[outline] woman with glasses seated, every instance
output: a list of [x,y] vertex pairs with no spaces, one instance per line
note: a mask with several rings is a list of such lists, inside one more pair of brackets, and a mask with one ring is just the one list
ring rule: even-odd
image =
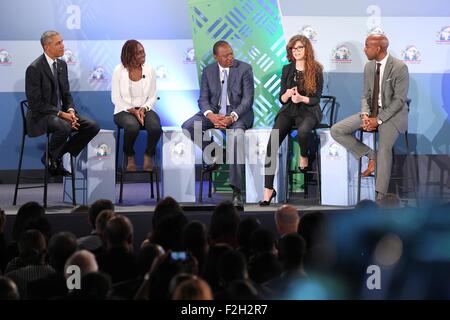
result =
[[[276,165],[278,150],[281,143],[290,132],[293,127],[297,128],[297,134],[300,147],[299,170],[304,171],[308,168],[308,136],[311,130],[321,122],[322,114],[319,106],[323,85],[323,76],[322,72],[323,68],[321,64],[314,59],[314,52],[310,40],[306,37],[302,35],[295,35],[289,41],[286,47],[287,57],[290,63],[283,67],[281,80],[280,99],[282,106],[276,116],[275,121],[267,147],[265,171],[265,182],[264,197],[259,206],[268,206],[276,195],[276,191],[273,187],[274,176]],[[271,151],[272,140],[277,139],[272,143],[277,148]]]
[[141,128],[145,128],[147,132],[147,146],[144,156],[143,171],[152,171],[152,162],[151,158],[155,153],[156,145],[162,133],[161,125],[159,116],[153,109],[157,100],[156,91],[156,74],[154,70],[150,65],[145,63],[145,50],[141,43],[135,40],[127,40],[122,48],[121,57],[121,64],[117,65],[113,72],[112,83],[112,101],[115,106],[114,111],[114,119],[115,123],[124,129],[124,140],[123,144],[124,152],[127,157],[127,171],[136,171],[134,144]]

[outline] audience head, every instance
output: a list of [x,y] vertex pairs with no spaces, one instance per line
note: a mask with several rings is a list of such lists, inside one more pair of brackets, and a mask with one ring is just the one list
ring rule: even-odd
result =
[[246,217],[240,221],[237,231],[237,239],[238,243],[241,248],[250,248],[251,246],[251,236],[253,232],[261,227],[261,223],[260,222],[257,218],[253,217]]
[[364,199],[362,200],[356,204],[355,209],[357,211],[363,211],[365,212],[370,211],[374,211],[378,210],[378,206],[377,203],[372,200],[368,199]]
[[298,269],[303,267],[303,262],[306,251],[306,245],[304,240],[299,234],[295,233],[290,233],[282,237],[279,241],[279,258],[283,265],[284,270],[293,270]]
[[17,287],[15,283],[10,279],[6,277],[2,276],[0,276],[0,300],[19,300],[20,298],[19,292]]
[[233,280],[244,280],[248,279],[247,263],[243,254],[237,251],[230,251],[223,254],[220,259],[219,264],[219,274],[221,283],[223,287],[227,287]]
[[160,256],[164,254],[164,250],[160,245],[149,243],[147,243],[147,244],[140,248],[140,249],[137,260],[139,275],[143,276],[150,270],[155,260]]
[[63,272],[65,264],[68,258],[77,250],[77,246],[76,237],[72,233],[68,232],[60,232],[54,235],[53,235],[49,242],[48,248],[49,254],[49,262],[55,270]]
[[89,207],[88,216],[89,214],[89,219],[92,229],[95,230],[96,226],[96,220],[99,214],[104,210],[110,210],[114,211],[115,208],[113,203],[109,200],[105,199],[100,199],[96,201]]
[[325,230],[326,228],[326,223],[324,213],[317,211],[315,212],[310,212],[303,215],[300,219],[299,223],[298,234],[302,236],[306,243],[307,250],[317,244],[325,242],[326,234]]
[[160,221],[164,218],[168,216],[175,215],[183,212],[180,206],[176,200],[174,198],[170,197],[166,197],[158,202],[155,208],[154,214],[152,220],[152,224],[153,230],[155,230]]
[[132,252],[133,236],[133,227],[130,221],[127,217],[121,215],[117,215],[111,219],[107,222],[105,232],[104,234],[108,248],[119,247],[123,247]]
[[[90,273],[99,271],[98,270],[98,265],[95,256],[90,252],[86,250],[81,250],[74,253],[67,259],[66,264],[64,270],[65,268],[66,271],[69,266],[74,265],[78,266],[80,269],[81,275],[84,275]],[[70,275],[70,274],[65,273],[66,277]]]
[[237,230],[240,220],[239,216],[233,204],[229,201],[225,201],[216,206],[212,214],[210,223],[209,232],[209,237],[212,243],[217,243],[224,242],[229,244],[234,247],[238,246],[237,245]]
[[109,209],[106,209],[101,211],[98,215],[96,219],[95,226],[96,233],[104,240],[104,234],[106,227],[107,223],[113,218],[117,216],[116,215],[114,211]]
[[45,237],[43,235],[40,231],[32,229],[25,231],[21,236],[18,245],[20,257],[26,265],[39,265],[44,264],[46,256],[46,249],[47,249]]
[[208,283],[201,279],[197,277],[181,282],[176,288],[172,300],[213,300],[213,295],[211,289],[208,284]]
[[218,243],[220,244],[211,245],[206,256],[205,262],[203,267],[202,278],[206,280],[211,287],[214,292],[218,291],[220,287],[220,283],[219,266],[222,255],[233,250],[231,246],[225,243]]
[[297,209],[291,205],[284,205],[275,212],[275,221],[277,230],[279,235],[282,236],[289,233],[297,232],[300,219]]
[[183,230],[182,235],[183,250],[190,251],[197,259],[200,265],[202,265],[208,248],[206,229],[205,225],[201,222],[197,221],[191,221],[186,224]]
[[276,240],[272,232],[266,229],[261,228],[253,232],[252,236],[251,237],[251,246],[253,254],[257,254],[267,252],[269,252],[275,255],[277,254],[276,244]]
[[182,239],[183,229],[188,222],[188,220],[183,213],[175,213],[175,214],[164,217],[159,221],[155,230],[151,237],[150,242],[158,244],[162,246],[165,251],[172,250],[178,251],[183,250]]
[[15,242],[19,241],[20,236],[22,232],[26,230],[25,227],[31,222],[36,220],[41,217],[45,216],[45,210],[43,206],[36,202],[27,202],[20,207],[17,213],[15,221],[13,226],[12,237]]

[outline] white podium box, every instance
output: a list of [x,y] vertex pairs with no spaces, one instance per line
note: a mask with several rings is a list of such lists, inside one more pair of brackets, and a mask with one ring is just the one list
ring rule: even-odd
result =
[[[332,138],[329,130],[321,130],[320,135],[321,147],[320,151],[321,167],[321,205],[354,206],[357,202],[358,172],[358,161],[351,152],[346,149]],[[373,177],[361,178],[361,199],[368,199],[375,200],[375,186]],[[373,149],[373,139],[372,134],[365,133],[363,142]],[[362,170],[366,169],[368,161],[367,157],[363,157],[362,164]]]
[[[75,183],[76,189],[76,198],[77,204],[89,205],[99,199],[106,199],[110,200],[114,203],[116,198],[115,177],[115,141],[114,130],[107,130],[101,129],[97,135],[91,140],[87,146],[79,155],[75,160],[76,174]],[[72,202],[72,191],[71,176],[64,177],[64,189],[63,202]],[[64,154],[63,161],[65,168],[70,168],[70,158],[69,154]]]
[[163,127],[161,160],[162,166],[161,174],[162,190],[163,197],[171,196],[179,202],[196,202],[195,185],[195,152],[193,142],[183,134],[182,129],[178,127]]
[[[245,131],[245,164],[246,186],[246,203],[257,203],[263,199],[264,185],[264,168],[267,145],[270,136],[271,128],[266,129],[250,129]],[[284,199],[285,189],[286,169],[287,143],[287,139],[285,139],[279,148],[277,165],[275,173],[274,185],[274,189],[277,190],[277,195],[274,202],[276,203]]]

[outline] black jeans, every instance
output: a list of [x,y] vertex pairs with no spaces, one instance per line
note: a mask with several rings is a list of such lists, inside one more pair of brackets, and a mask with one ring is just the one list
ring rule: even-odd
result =
[[155,153],[156,145],[160,138],[162,131],[160,119],[156,112],[151,110],[145,113],[144,122],[144,126],[141,126],[136,117],[132,114],[125,111],[120,112],[114,115],[114,119],[115,123],[124,129],[124,141],[123,145],[124,151],[127,156],[135,156],[134,144],[141,128],[145,128],[147,132],[147,147],[145,153],[152,157]]
[[[269,140],[266,153],[265,178],[265,188],[273,189],[274,175],[267,169],[276,167],[276,163],[272,163],[268,158],[277,161],[278,148],[294,126],[297,128],[298,144],[299,142],[302,157],[307,157],[308,153],[308,137],[310,132],[317,124],[317,119],[314,114],[303,109],[293,111],[294,105],[285,110],[284,110],[277,115]],[[271,143],[273,138],[274,130],[278,130],[278,141],[276,150],[271,150]],[[274,152],[272,157],[272,152]]]

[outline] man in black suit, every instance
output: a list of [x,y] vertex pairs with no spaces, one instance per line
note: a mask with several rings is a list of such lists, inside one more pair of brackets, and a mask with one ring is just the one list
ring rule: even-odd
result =
[[[69,86],[67,64],[58,58],[64,55],[64,46],[62,36],[57,31],[47,31],[42,34],[40,41],[45,52],[28,66],[26,73],[26,94],[28,101],[29,109],[27,113],[27,128],[29,136],[33,137],[42,135],[48,132],[52,134],[49,147],[49,171],[51,175],[67,175],[68,173],[62,166],[61,156],[67,152],[76,157],[89,142],[99,132],[100,128],[96,122],[80,115],[76,112]],[[45,164],[45,155],[41,160]]]

